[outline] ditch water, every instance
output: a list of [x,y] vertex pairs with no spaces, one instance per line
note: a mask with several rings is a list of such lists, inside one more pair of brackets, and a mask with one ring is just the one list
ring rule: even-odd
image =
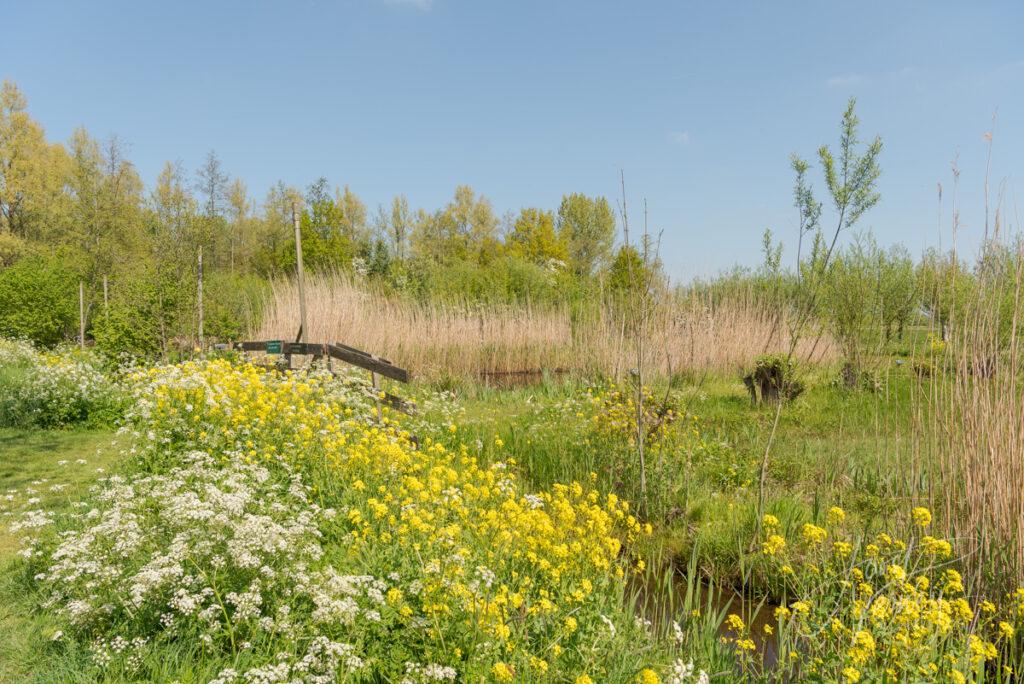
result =
[[[753,599],[732,588],[719,588],[702,579],[690,582],[686,574],[674,569],[671,573],[671,585],[666,581],[648,581],[647,586],[638,587],[638,602],[641,616],[650,621],[657,628],[671,630],[671,622],[689,611],[699,610],[701,616],[714,620],[717,625],[717,637],[736,637],[725,625],[725,618],[731,614],[739,615],[746,625],[760,655],[760,659],[766,669],[773,669],[779,661],[779,648],[775,633],[778,624],[774,614],[777,605],[762,599]],[[772,635],[765,631],[766,627],[773,631]]]

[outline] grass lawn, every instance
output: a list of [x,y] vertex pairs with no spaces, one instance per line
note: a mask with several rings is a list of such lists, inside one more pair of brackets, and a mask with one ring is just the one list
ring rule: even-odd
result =
[[[31,429],[0,429],[0,682],[42,681],[41,667],[45,662],[45,646],[48,635],[53,630],[45,616],[34,614],[20,588],[22,584],[11,566],[19,547],[17,537],[8,530],[9,525],[22,511],[40,508],[57,512],[84,498],[85,491],[102,473],[114,466],[119,450],[113,445],[114,433],[108,430],[84,431],[58,431]],[[56,674],[48,671],[47,680],[75,681],[72,673]]]

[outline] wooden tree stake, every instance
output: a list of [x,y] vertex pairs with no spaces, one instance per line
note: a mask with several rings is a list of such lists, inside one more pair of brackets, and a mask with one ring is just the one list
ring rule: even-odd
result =
[[85,346],[85,318],[84,295],[84,283],[80,279],[79,286],[79,315],[80,319],[79,334],[79,338],[80,348],[84,350]]

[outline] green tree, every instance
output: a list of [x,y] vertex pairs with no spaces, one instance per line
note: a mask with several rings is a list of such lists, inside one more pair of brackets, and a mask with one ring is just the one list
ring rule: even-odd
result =
[[964,317],[970,300],[976,299],[977,281],[968,268],[952,252],[944,253],[934,249],[927,250],[917,268],[917,277],[920,289],[922,306],[934,322],[942,339],[946,340],[954,320]]
[[818,151],[827,187],[837,215],[836,231],[828,253],[833,250],[840,233],[851,229],[865,212],[874,206],[881,199],[877,190],[877,181],[881,173],[877,160],[882,148],[882,139],[877,135],[861,154],[858,150],[861,141],[858,137],[859,120],[855,112],[856,98],[850,98],[842,119],[838,156],[838,160],[828,146],[823,145]]
[[392,199],[391,213],[389,224],[390,236],[395,254],[401,260],[406,258],[407,244],[412,227],[412,220],[407,199],[403,194]]
[[[170,338],[177,337],[193,338],[195,321],[196,255],[202,230],[196,226],[201,220],[198,203],[190,190],[182,164],[167,162],[162,170],[147,202],[149,231],[147,248],[137,256],[136,263],[128,265],[116,276],[113,287],[112,320],[103,322],[112,325],[116,320],[132,326],[134,319],[123,309],[138,306],[150,317],[154,332],[140,335],[142,339],[151,339],[151,334],[157,336],[160,353],[167,354]],[[112,332],[103,343],[109,348],[131,347],[141,354],[143,344],[134,342],[121,345],[111,340]]]
[[366,206],[347,184],[341,192],[336,190],[334,203],[336,208],[336,227],[343,238],[350,243],[355,244],[369,241],[369,233]]
[[[840,236],[851,229],[865,212],[874,206],[880,199],[876,184],[881,172],[877,161],[882,149],[881,137],[876,136],[861,152],[858,134],[859,120],[855,112],[856,98],[850,98],[841,121],[839,146],[837,154],[824,144],[818,151],[826,184],[835,212],[835,226],[830,239],[826,239],[820,228],[815,233],[814,245],[808,263],[800,266],[806,288],[798,299],[800,308],[791,336],[793,350],[803,332],[803,328],[814,313],[822,310],[833,317],[829,322],[835,332],[844,337],[840,341],[849,354],[845,376],[848,382],[854,382],[859,375],[858,364],[865,358],[858,340],[862,321],[877,313],[877,298],[857,299],[836,284],[836,278],[843,279],[852,287],[864,273],[863,248],[855,244],[845,262],[833,273],[833,257]],[[794,156],[792,164],[797,174],[795,202],[801,212],[801,236],[808,226],[818,223],[820,209],[804,179],[807,165]],[[849,310],[859,301],[866,309],[863,313]],[[823,296],[833,296],[832,301],[822,301]],[[876,307],[873,311],[866,307]]]
[[506,238],[506,243],[514,253],[533,263],[544,266],[556,262],[564,265],[568,260],[568,253],[566,245],[556,231],[553,212],[532,208],[522,208]]
[[890,341],[894,333],[898,339],[902,339],[904,330],[919,300],[918,285],[913,260],[906,248],[901,245],[893,245],[886,251],[879,251],[879,292],[882,324],[886,343]]
[[64,190],[67,173],[67,156],[61,144],[48,144],[42,128],[28,116],[26,100],[14,83],[5,80],[0,88],[0,232],[8,232],[25,239],[46,239],[55,227],[63,223],[68,202]]
[[881,272],[881,252],[871,235],[858,236],[846,249],[836,255],[831,262],[820,299],[821,307],[833,335],[840,344],[848,366],[846,378],[851,385],[873,351],[878,351],[882,327],[882,305],[879,285]]
[[250,239],[251,233],[250,229],[252,206],[245,183],[240,179],[235,179],[229,186],[227,196],[228,213],[229,261],[230,271],[234,274],[236,267],[236,257],[239,262],[250,263],[252,243]]
[[[308,215],[307,224],[302,227],[305,229],[315,231],[317,235],[327,242],[338,229],[340,221],[340,212],[329,192],[329,183],[325,177],[319,177],[307,190],[305,201],[306,211]],[[304,232],[302,236],[306,239],[313,239],[314,235]]]
[[602,197],[590,198],[582,194],[574,193],[563,197],[557,213],[557,224],[559,237],[567,246],[569,260],[572,270],[580,277],[590,276],[609,263],[611,257],[616,225],[614,214],[607,200]]
[[[267,275],[277,275],[294,266],[294,250],[292,208],[302,211],[305,201],[300,190],[279,181],[269,189],[263,203],[263,213],[261,219],[254,227],[254,239],[258,245],[255,256],[257,272]],[[289,256],[289,246],[292,250]]]
[[103,147],[82,128],[77,128],[71,139],[71,172],[68,185],[73,200],[70,225],[62,240],[72,245],[86,257],[84,279],[95,288],[103,276],[109,276],[131,254],[138,250],[139,242],[143,238],[140,223],[143,185],[134,167],[125,157],[122,145],[116,137],[111,137]]
[[623,245],[617,251],[609,268],[607,282],[609,289],[615,293],[626,293],[639,287],[646,269],[642,258],[638,250],[633,245]]
[[201,167],[196,172],[196,190],[199,195],[201,213],[193,223],[196,233],[194,239],[195,247],[204,249],[204,261],[212,266],[228,264],[228,232],[226,214],[230,177],[224,170],[220,160],[214,151],[210,151]]
[[491,261],[500,254],[501,246],[497,236],[498,220],[488,199],[478,195],[468,186],[457,186],[453,200],[442,209],[432,214],[422,211],[418,215],[413,233],[413,248],[416,256],[439,263],[448,263],[459,260],[467,260],[482,264]]

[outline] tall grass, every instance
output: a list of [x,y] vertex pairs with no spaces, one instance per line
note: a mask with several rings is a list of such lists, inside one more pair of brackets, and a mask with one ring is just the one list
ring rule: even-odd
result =
[[945,342],[932,344],[934,376],[921,382],[917,397],[917,413],[922,431],[921,446],[938,472],[937,487],[931,495],[945,515],[949,535],[958,537],[971,584],[976,592],[994,595],[1018,585],[1024,577],[1024,540],[1020,537],[1024,516],[1024,385],[1022,371],[1021,325],[1024,321],[1024,303],[1021,299],[1024,270],[1024,251],[1019,244],[1014,252],[991,249],[978,265],[977,289],[967,301],[954,308]]
[[[620,376],[628,370],[631,356],[621,316],[611,306],[599,302],[539,308],[526,305],[478,305],[462,303],[425,303],[395,296],[387,296],[362,287],[343,275],[321,274],[307,279],[308,341],[339,341],[385,357],[425,377],[474,376],[487,372],[560,369]],[[651,373],[661,376],[706,370],[733,371],[749,363],[759,354],[789,349],[786,318],[751,292],[717,301],[708,296],[693,293],[673,296],[656,312],[651,328],[656,338],[650,346],[659,352],[649,361]],[[299,326],[298,292],[294,281],[284,280],[273,283],[262,322],[254,334],[261,339],[286,339],[294,336]],[[825,335],[810,336],[797,346],[798,359],[830,360],[838,356],[835,343]]]

